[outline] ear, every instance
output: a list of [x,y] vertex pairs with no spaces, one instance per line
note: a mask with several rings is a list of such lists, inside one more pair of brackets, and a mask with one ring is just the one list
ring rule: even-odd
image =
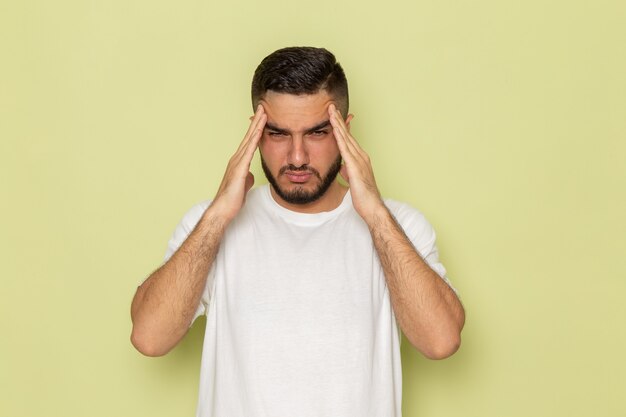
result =
[[345,121],[346,126],[348,130],[349,133],[350,131],[350,123],[354,116],[353,114],[348,114],[348,115]]

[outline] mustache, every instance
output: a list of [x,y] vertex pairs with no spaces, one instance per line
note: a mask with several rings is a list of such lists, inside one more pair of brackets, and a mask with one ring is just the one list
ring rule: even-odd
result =
[[288,171],[293,172],[307,172],[312,174],[321,180],[321,176],[318,171],[314,168],[310,167],[307,164],[297,167],[294,165],[290,164],[280,168],[278,175],[282,175],[286,172]]

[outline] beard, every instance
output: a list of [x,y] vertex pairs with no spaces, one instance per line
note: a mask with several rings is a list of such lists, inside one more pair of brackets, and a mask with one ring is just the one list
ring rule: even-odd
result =
[[302,205],[314,202],[324,195],[328,190],[340,172],[342,160],[341,155],[338,156],[323,177],[320,175],[319,171],[307,165],[303,165],[299,167],[292,165],[284,166],[278,171],[278,176],[283,175],[286,171],[299,172],[307,172],[312,174],[319,180],[319,184],[314,190],[310,191],[305,190],[302,186],[297,186],[293,189],[289,191],[282,189],[261,156],[261,160],[262,168],[268,181],[271,185],[278,196],[289,204]]

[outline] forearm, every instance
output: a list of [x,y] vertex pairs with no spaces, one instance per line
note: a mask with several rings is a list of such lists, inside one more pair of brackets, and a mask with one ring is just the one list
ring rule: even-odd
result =
[[394,313],[404,333],[411,343],[426,356],[432,358],[443,358],[455,352],[460,343],[460,332],[464,323],[464,313],[460,302],[452,290],[427,264],[421,257],[385,205],[380,197],[369,157],[350,133],[348,124],[352,117],[345,120],[333,103],[329,107],[330,122],[344,163],[340,174],[349,182],[354,208],[367,224],[384,271]]
[[440,359],[451,355],[457,350],[460,343],[460,333],[464,323],[464,313],[463,308],[455,293],[428,265],[413,246],[395,219],[383,205],[367,222],[369,226],[373,241],[384,271],[394,313],[403,332],[412,345],[429,358]]
[[260,104],[238,149],[230,159],[218,191],[209,208],[205,211],[194,229],[173,256],[138,288],[131,306],[131,316],[133,323],[131,340],[135,347],[143,353],[150,356],[157,356],[165,354],[175,346],[186,333],[199,303],[206,284],[209,271],[215,259],[225,229],[243,206],[247,193],[254,183],[254,177],[249,171],[251,161],[258,146],[267,118],[263,108]]
[[137,349],[148,356],[159,356],[165,354],[175,346],[187,332],[203,293],[209,271],[216,255],[227,223],[209,207],[186,240],[167,262],[154,272],[150,276],[137,290],[131,306],[131,316],[133,324],[131,339]]

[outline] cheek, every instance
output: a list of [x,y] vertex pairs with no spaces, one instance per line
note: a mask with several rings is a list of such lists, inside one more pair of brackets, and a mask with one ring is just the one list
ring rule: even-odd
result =
[[268,137],[265,136],[261,138],[261,139],[258,146],[260,150],[264,157],[269,156],[277,152],[277,147],[275,142],[268,138]]
[[288,146],[284,143],[278,142],[269,138],[263,137],[260,141],[258,147],[261,155],[267,165],[279,164],[283,162],[288,151]]
[[307,147],[310,155],[315,155],[324,159],[330,159],[334,160],[339,153],[339,149],[335,140],[332,136],[320,141],[310,141]]

